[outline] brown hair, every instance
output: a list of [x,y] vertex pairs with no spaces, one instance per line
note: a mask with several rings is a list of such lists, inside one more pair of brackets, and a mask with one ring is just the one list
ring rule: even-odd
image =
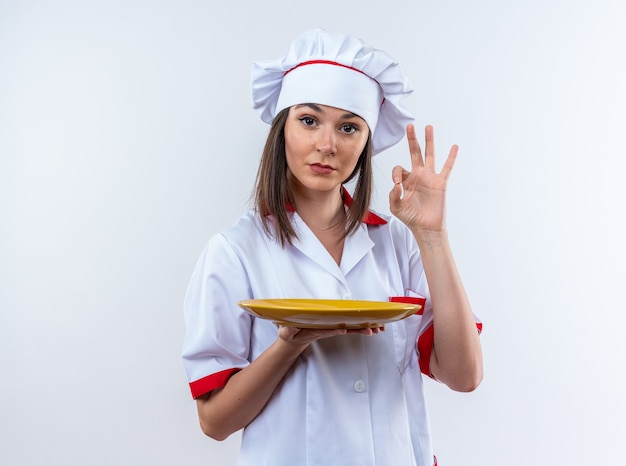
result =
[[[288,170],[286,158],[284,128],[290,108],[286,108],[277,114],[272,123],[263,151],[256,179],[254,203],[262,222],[263,228],[269,236],[276,236],[283,246],[287,243],[292,244],[293,240],[297,235],[291,223],[287,205],[294,205],[292,193],[287,174]],[[373,186],[371,132],[354,170],[344,182],[348,182],[358,175],[354,191],[353,201],[348,208],[346,226],[344,237],[357,230],[369,209]],[[275,219],[273,228],[269,216]]]

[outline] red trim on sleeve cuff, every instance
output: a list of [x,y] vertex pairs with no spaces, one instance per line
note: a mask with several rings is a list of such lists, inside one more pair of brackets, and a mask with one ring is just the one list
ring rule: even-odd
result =
[[421,372],[429,377],[434,378],[430,370],[430,362],[434,339],[434,325],[430,324],[422,334],[418,337],[417,347],[419,358],[419,364]]
[[[434,340],[434,325],[430,324],[418,339],[417,347],[419,358],[419,364],[421,372],[434,379],[434,378],[430,370],[430,363]],[[480,335],[483,326],[481,322],[476,322],[476,327]]]
[[224,387],[229,378],[241,369],[239,368],[231,368],[207,376],[189,383],[192,396],[194,399],[215,389]]

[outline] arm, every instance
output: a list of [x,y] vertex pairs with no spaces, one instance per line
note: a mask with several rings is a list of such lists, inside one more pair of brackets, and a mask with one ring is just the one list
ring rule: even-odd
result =
[[233,433],[249,424],[259,414],[291,367],[305,349],[315,340],[343,334],[358,333],[369,335],[379,333],[379,329],[361,329],[357,330],[335,329],[326,330],[302,329],[291,327],[280,327],[278,339],[263,353],[246,367],[232,376],[224,387],[197,398],[197,406],[201,427],[205,434],[217,440],[223,440]]
[[408,125],[407,132],[412,165],[411,173],[400,167],[395,167],[392,174],[394,186],[390,194],[390,205],[392,213],[408,226],[417,241],[430,291],[433,309],[434,329],[434,341],[430,367],[433,376],[456,391],[471,391],[478,386],[483,377],[482,354],[479,338],[471,308],[455,263],[448,239],[445,223],[445,197],[447,181],[454,164],[458,150],[458,146],[453,146],[441,172],[437,174],[435,170],[434,139],[432,126],[426,126],[426,145],[424,158],[418,143],[413,125]]
[[[197,405],[200,424],[204,432],[214,439],[223,440],[232,433],[246,426],[259,414],[300,355],[316,339],[355,332],[342,329],[329,330],[300,329],[292,327],[278,327],[275,342],[269,344],[265,351],[253,360],[249,359],[251,336],[253,329],[252,317],[233,303],[241,296],[252,297],[252,292],[246,267],[224,235],[215,235],[204,250],[194,270],[184,302],[186,332],[183,348],[183,360]],[[208,383],[195,383],[221,372],[229,372],[233,368],[244,368],[230,376],[227,382],[212,380]],[[365,334],[379,333],[379,329],[360,331]]]

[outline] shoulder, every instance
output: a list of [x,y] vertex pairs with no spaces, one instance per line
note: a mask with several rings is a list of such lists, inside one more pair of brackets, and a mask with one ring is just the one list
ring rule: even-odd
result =
[[247,253],[252,249],[257,248],[261,243],[265,243],[270,239],[264,229],[260,218],[256,211],[250,210],[243,215],[233,224],[211,237],[207,245],[207,249],[229,249],[236,254]]
[[260,221],[254,212],[250,211],[238,219],[235,223],[210,237],[204,247],[197,262],[196,272],[201,274],[212,273],[218,269],[233,271],[233,269],[242,267],[246,257],[250,256],[253,251],[258,248],[259,241],[265,241],[261,239],[265,235]]
[[248,237],[251,235],[255,235],[259,232],[263,231],[262,225],[259,216],[255,210],[249,210],[244,214],[232,225],[223,230],[220,234],[224,237],[235,240],[244,237]]

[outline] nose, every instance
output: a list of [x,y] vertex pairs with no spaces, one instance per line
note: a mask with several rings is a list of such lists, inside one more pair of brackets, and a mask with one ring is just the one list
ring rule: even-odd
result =
[[325,155],[335,155],[337,151],[336,142],[336,135],[334,129],[331,127],[322,127],[318,133],[317,147],[317,151]]

